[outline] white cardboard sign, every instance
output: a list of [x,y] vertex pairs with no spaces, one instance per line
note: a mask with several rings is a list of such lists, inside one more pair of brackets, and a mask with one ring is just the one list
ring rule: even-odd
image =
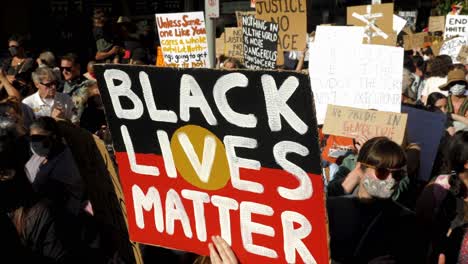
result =
[[445,28],[444,39],[449,39],[447,38],[458,36],[462,36],[466,38],[468,37],[468,15],[447,15],[446,20],[446,24]]
[[396,33],[398,35],[405,26],[407,23],[408,22],[404,19],[396,15],[393,15],[393,29]]
[[189,12],[185,13],[156,14],[156,22],[165,64],[169,67],[190,68],[206,68],[210,67],[208,56],[208,47],[206,35],[205,22],[203,12]]
[[333,44],[345,43],[348,45],[360,45],[363,41],[365,28],[358,26],[326,26],[317,26],[314,42],[317,43],[335,45]]
[[366,109],[374,109],[392,112],[401,112],[401,93],[403,70],[403,48],[375,45],[359,45],[351,46],[347,45],[333,46],[325,44],[313,43],[309,50],[309,68],[311,85],[314,96],[318,124],[323,124],[326,114],[327,105],[331,104]]
[[445,41],[440,50],[439,55],[447,55],[451,57],[453,63],[460,63],[457,58],[463,46],[467,44],[468,40],[464,37],[457,37],[450,40],[446,41]]

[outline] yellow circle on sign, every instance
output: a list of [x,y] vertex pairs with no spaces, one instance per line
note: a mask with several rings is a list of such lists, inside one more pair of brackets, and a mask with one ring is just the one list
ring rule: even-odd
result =
[[213,133],[206,129],[195,125],[186,125],[176,130],[171,139],[171,148],[176,168],[180,175],[190,184],[204,190],[218,190],[223,188],[227,183],[230,178],[230,174],[228,162],[224,146],[221,140],[216,137]]

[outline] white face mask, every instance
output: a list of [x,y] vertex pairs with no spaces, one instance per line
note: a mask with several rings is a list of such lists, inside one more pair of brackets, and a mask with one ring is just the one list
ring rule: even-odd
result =
[[423,60],[426,61],[430,60],[430,57],[427,55],[423,55]]
[[386,199],[390,198],[394,191],[394,187],[396,183],[396,181],[391,177],[389,177],[385,180],[380,180],[374,177],[369,175],[365,175],[364,177],[363,184],[364,187],[369,194],[371,196],[377,198]]
[[465,93],[466,85],[456,84],[450,88],[450,90],[451,94],[457,96],[466,94]]

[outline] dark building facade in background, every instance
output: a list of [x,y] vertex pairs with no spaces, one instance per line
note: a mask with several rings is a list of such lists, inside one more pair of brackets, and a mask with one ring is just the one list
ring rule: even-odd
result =
[[[24,35],[29,39],[27,47],[34,55],[46,49],[55,51],[59,55],[71,51],[77,52],[85,60],[91,59],[94,53],[94,41],[92,33],[92,16],[94,8],[102,8],[115,20],[120,16],[128,16],[134,21],[154,27],[154,13],[162,13],[192,11],[202,11],[204,7],[204,0],[118,0],[114,1],[106,0],[11,0],[2,2],[2,7],[0,11],[0,57],[6,55],[8,37],[15,33]],[[366,1],[358,0],[307,0],[308,20],[308,32],[314,31],[316,25],[324,23],[335,23],[343,26],[346,22],[346,7],[355,5],[370,4],[371,0]],[[235,26],[235,10],[253,10],[249,8],[250,1],[238,1],[220,0],[221,4],[220,17],[216,23],[218,36],[223,30],[225,26]],[[432,0],[395,0],[396,9],[412,10],[419,9],[419,15],[427,18],[432,5]],[[157,42],[156,34],[154,34],[155,42]],[[382,3],[392,2],[383,0]]]

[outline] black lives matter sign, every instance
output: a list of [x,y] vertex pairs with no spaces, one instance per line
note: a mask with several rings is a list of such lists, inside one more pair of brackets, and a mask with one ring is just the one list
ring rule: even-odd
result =
[[242,19],[243,41],[244,51],[244,63],[247,68],[254,69],[273,69],[276,67],[278,34],[279,29],[278,24],[257,19],[253,16],[243,16]]
[[242,263],[325,263],[329,262],[328,251],[324,188],[321,175],[320,154],[312,93],[307,75],[291,72],[257,71],[227,71],[207,69],[183,69],[114,65],[96,65],[96,73],[112,136],[126,205],[130,237],[134,241],[208,255],[208,243],[212,235],[221,235],[232,247]]

